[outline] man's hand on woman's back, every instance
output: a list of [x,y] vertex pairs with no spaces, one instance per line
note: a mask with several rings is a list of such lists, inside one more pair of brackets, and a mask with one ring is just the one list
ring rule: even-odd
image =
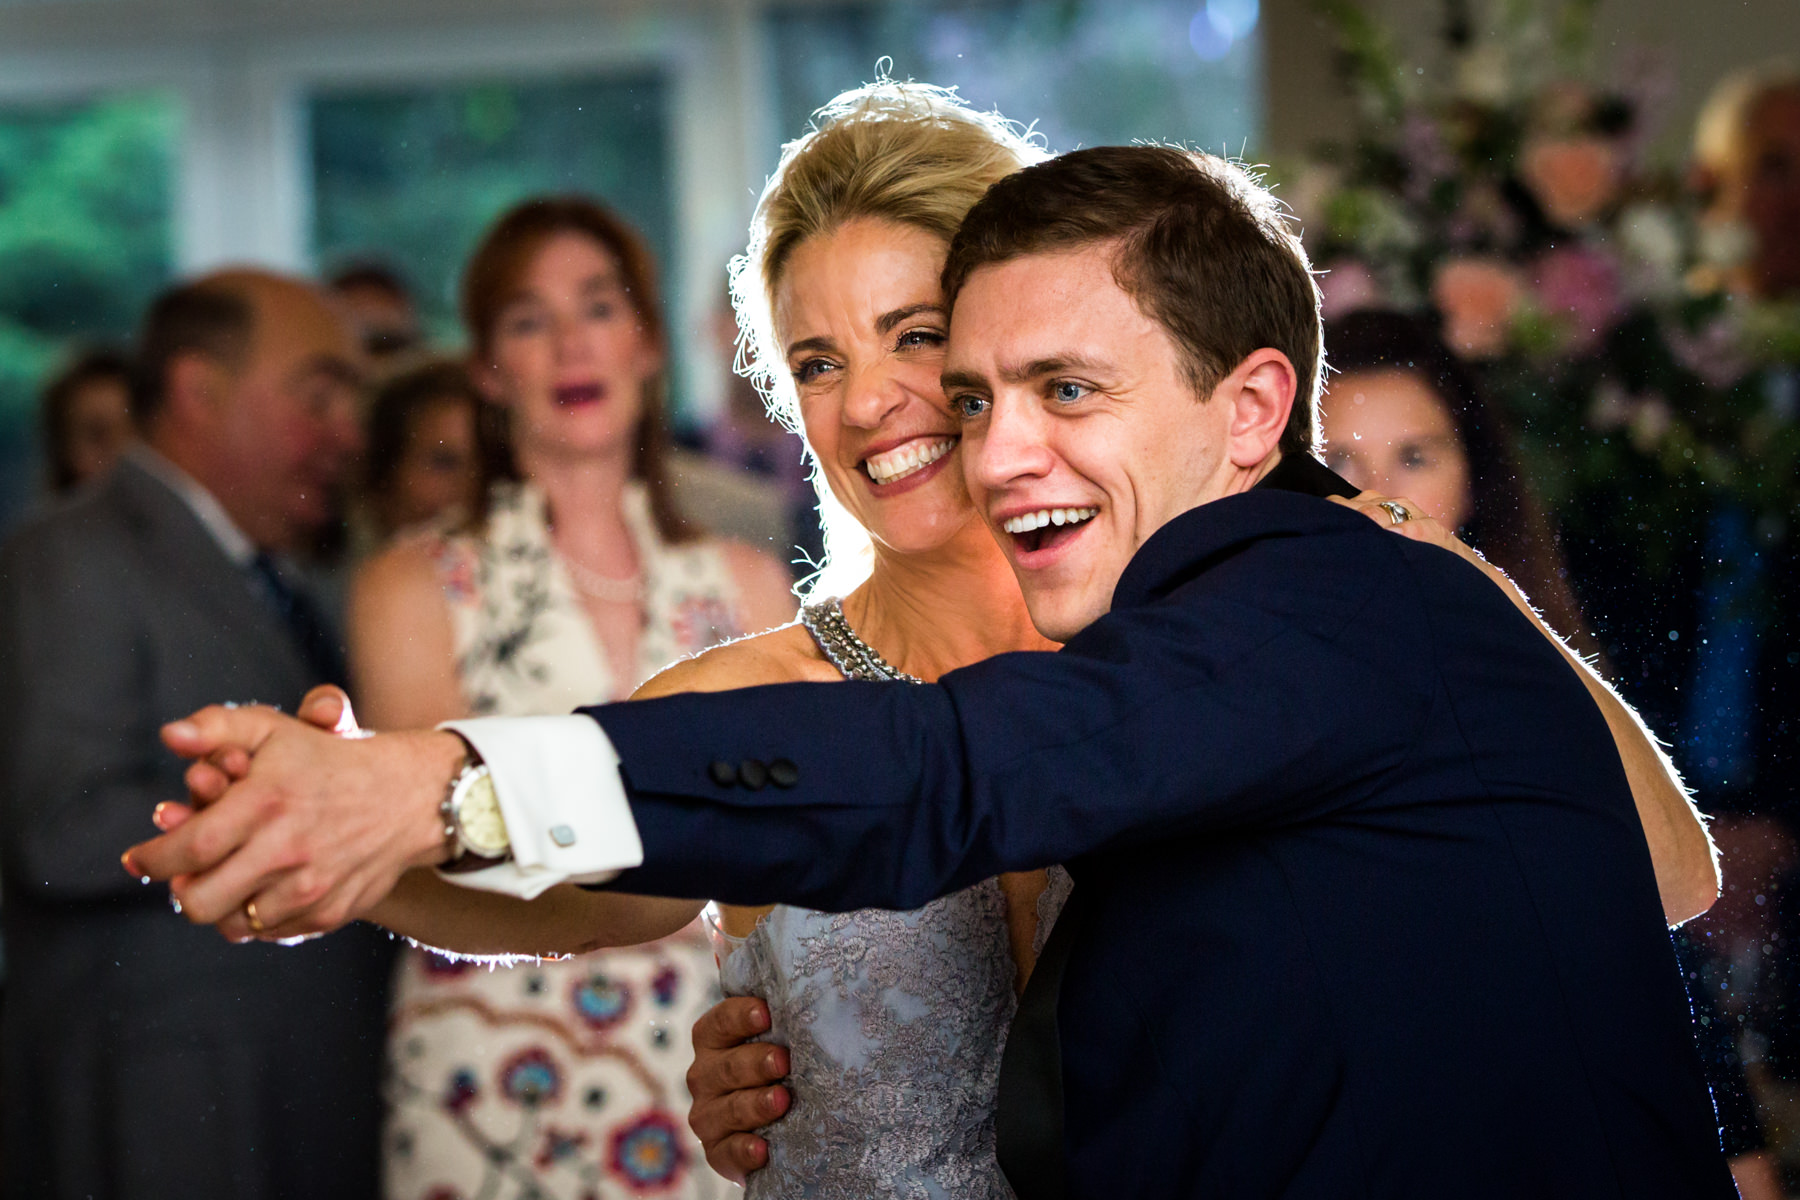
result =
[[778,1083],[789,1073],[789,1057],[785,1047],[751,1040],[771,1027],[767,1004],[754,997],[731,997],[714,1006],[697,1021],[692,1032],[695,1060],[686,1077],[692,1101],[688,1122],[704,1146],[709,1165],[723,1177],[741,1183],[747,1174],[764,1166],[768,1160],[768,1145],[754,1133],[788,1112],[792,1094]]

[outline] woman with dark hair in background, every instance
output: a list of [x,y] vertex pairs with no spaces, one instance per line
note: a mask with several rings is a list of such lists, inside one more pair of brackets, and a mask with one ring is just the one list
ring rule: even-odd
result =
[[[1382,494],[1406,496],[1505,572],[1537,607],[1546,623],[1586,656],[1595,650],[1578,606],[1549,519],[1522,474],[1511,433],[1461,360],[1420,319],[1387,310],[1358,310],[1327,325],[1324,344],[1334,370],[1320,408],[1327,463],[1356,486]],[[1720,1019],[1708,987],[1689,986],[1697,1015],[1696,1029],[1733,1173],[1746,1200],[1771,1200],[1779,1194],[1730,1024]],[[1690,970],[1697,960],[1684,931],[1676,937]]]
[[1510,576],[1552,627],[1585,655],[1593,651],[1548,517],[1521,473],[1513,437],[1497,410],[1488,404],[1468,369],[1423,321],[1401,313],[1374,309],[1355,311],[1326,325],[1324,342],[1332,372],[1320,406],[1326,463],[1358,488],[1411,499]]
[[[795,608],[786,570],[748,548],[701,536],[676,518],[662,472],[662,393],[666,348],[652,261],[637,234],[610,210],[580,197],[530,200],[502,216],[477,247],[463,275],[462,313],[471,346],[470,375],[481,394],[476,505],[460,528],[403,539],[364,566],[353,591],[348,629],[357,703],[377,727],[418,728],[461,716],[565,714],[578,705],[623,697],[666,664],[729,638],[790,620]],[[716,993],[716,970],[706,936],[697,926],[649,945],[497,971],[415,950],[402,957],[389,1044],[389,1124],[383,1144],[389,1200],[448,1195],[574,1199],[621,1190],[694,1200],[723,1194],[727,1185],[708,1171],[682,1117],[691,1023]]]
[[447,360],[427,363],[394,376],[379,387],[372,398],[367,421],[363,499],[376,536],[382,543],[404,530],[440,518],[465,519],[475,505],[479,477],[476,425],[482,398],[463,362]]
[[45,384],[39,404],[51,492],[62,495],[109,470],[136,435],[130,408],[131,364],[125,353],[106,348],[93,348],[79,354]]

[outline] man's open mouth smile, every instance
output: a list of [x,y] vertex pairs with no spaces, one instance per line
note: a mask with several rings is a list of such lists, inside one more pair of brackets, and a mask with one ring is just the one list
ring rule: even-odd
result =
[[1069,539],[1100,511],[1095,507],[1054,507],[1030,511],[1007,518],[1001,524],[1002,528],[1025,553],[1032,553],[1052,548]]

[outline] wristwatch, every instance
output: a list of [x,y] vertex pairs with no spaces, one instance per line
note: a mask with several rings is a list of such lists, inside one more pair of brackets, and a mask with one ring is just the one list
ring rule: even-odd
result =
[[452,777],[440,808],[446,840],[452,843],[453,854],[450,860],[440,866],[440,870],[453,873],[483,869],[511,858],[510,839],[489,768],[470,745],[458,772]]

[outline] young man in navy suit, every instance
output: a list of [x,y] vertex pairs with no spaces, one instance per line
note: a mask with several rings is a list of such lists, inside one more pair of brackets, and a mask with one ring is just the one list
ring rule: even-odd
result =
[[168,735],[188,755],[252,747],[248,776],[171,834],[128,852],[128,868],[171,879],[189,917],[244,937],[251,915],[271,935],[330,928],[366,910],[407,866],[441,864],[475,844],[507,856],[483,881],[522,894],[624,868],[622,890],[830,908],[909,907],[1003,871],[1066,862],[1077,884],[1020,1008],[1002,1081],[1002,1158],[1021,1196],[1727,1197],[1733,1194],[1698,1065],[1646,839],[1682,838],[1681,814],[1638,814],[1607,723],[1619,713],[1481,573],[1442,549],[1382,535],[1363,515],[1317,499],[1343,486],[1310,457],[1319,353],[1316,299],[1303,254],[1260,188],[1220,160],[1148,146],[1077,152],[1002,181],[970,215],[945,269],[953,310],[946,390],[965,423],[961,451],[971,492],[1012,558],[1035,622],[1064,652],[999,657],[922,687],[801,684],[595,708],[579,718],[458,724],[494,782],[484,836],[464,743],[439,732],[342,741],[265,710],[206,710]]

